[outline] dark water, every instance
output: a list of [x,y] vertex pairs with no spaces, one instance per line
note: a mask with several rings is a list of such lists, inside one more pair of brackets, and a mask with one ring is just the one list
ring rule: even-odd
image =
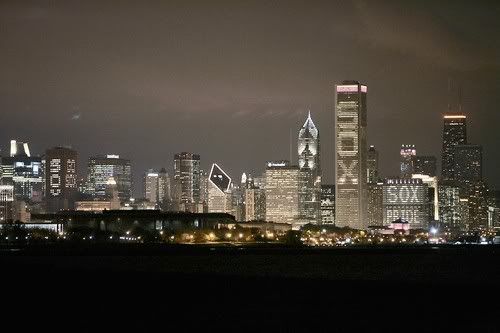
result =
[[89,331],[100,329],[115,331],[126,329],[150,331],[181,325],[183,329],[226,330],[265,330],[344,331],[418,331],[422,332],[465,331],[500,332],[497,320],[499,311],[500,247],[485,246],[459,247],[305,249],[271,247],[157,246],[94,246],[80,245],[43,247],[0,252],[3,291],[6,317],[13,319],[27,315],[38,320],[23,321],[27,324],[45,325],[56,319],[60,326]]

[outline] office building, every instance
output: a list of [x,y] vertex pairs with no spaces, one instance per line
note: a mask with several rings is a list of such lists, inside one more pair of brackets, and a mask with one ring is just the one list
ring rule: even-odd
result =
[[77,187],[77,152],[73,149],[62,147],[54,147],[46,151],[45,156],[45,194],[46,208],[48,212],[56,212],[60,210],[69,210],[74,209],[74,204],[78,190]]
[[268,162],[265,172],[265,186],[266,208],[266,221],[278,223],[293,223],[299,220],[299,192],[302,186],[301,182],[302,180],[300,168],[297,166],[291,166],[288,161],[279,161],[277,162]]
[[413,167],[413,162],[415,155],[416,157],[416,152],[415,145],[402,145],[400,151],[400,177],[403,178],[411,178],[411,176],[414,172]]
[[440,182],[438,187],[439,209],[439,219],[440,223],[451,229],[456,230],[462,229],[462,224],[464,221],[461,216],[460,191],[460,187],[453,181],[448,180]]
[[208,213],[232,213],[232,192],[231,190],[232,180],[218,164],[214,163],[212,165],[208,180]]
[[383,182],[376,183],[369,183],[367,193],[367,226],[379,226],[383,225],[383,216],[384,218],[383,209]]
[[106,192],[108,187],[108,182],[110,178],[113,178],[116,183],[119,198],[122,202],[130,199],[132,195],[132,180],[130,160],[121,158],[119,155],[108,155],[102,156],[96,156],[90,157],[88,161],[88,169],[86,189],[86,193],[97,199],[103,199],[107,196]]
[[144,190],[143,197],[151,203],[155,204],[160,202],[159,197],[159,173],[154,171],[153,169],[149,169],[144,175],[143,181],[144,183],[143,188]]
[[335,185],[324,184],[326,185],[321,185],[321,212],[322,224],[327,225],[335,225]]
[[174,202],[178,211],[197,212],[203,212],[203,203],[200,194],[200,185],[201,181],[200,176],[200,155],[187,152],[183,152],[174,155]]
[[455,162],[454,155],[455,152],[454,147],[458,145],[463,145],[467,144],[466,117],[465,115],[457,114],[448,114],[443,117],[444,122],[443,125],[443,135],[442,158],[442,171],[441,175],[444,180],[454,179]]
[[467,145],[458,145],[454,146],[454,179],[461,188],[461,194],[464,198],[468,195],[470,186],[475,183],[482,181],[482,146],[469,144]]
[[340,227],[349,227],[357,229],[366,229],[367,201],[367,154],[368,150],[366,141],[367,115],[367,87],[355,81],[345,81],[340,85],[336,85],[335,127],[336,167],[335,165],[336,191],[335,224]]
[[43,174],[42,159],[31,155],[29,148],[28,143],[20,142],[11,139],[10,156],[6,157],[2,157],[0,183],[3,185],[13,185],[14,197],[18,200],[27,200],[35,202],[41,202],[43,197],[44,178]]
[[367,182],[370,184],[375,184],[377,183],[379,178],[378,167],[378,162],[379,154],[375,147],[376,146],[370,145],[367,155]]
[[418,155],[413,157],[413,174],[416,174],[427,175],[431,177],[435,177],[437,168],[436,165],[436,157],[434,156],[426,156]]
[[320,208],[321,204],[321,175],[320,152],[320,137],[319,132],[314,123],[309,112],[306,120],[299,131],[298,138],[298,153],[299,167],[302,172],[304,188],[301,192],[303,194],[300,200],[301,205],[299,213],[304,220],[308,220],[314,224],[319,224],[321,220]]
[[409,223],[411,229],[426,228],[431,220],[429,210],[428,187],[421,179],[386,179],[383,186],[383,191],[384,225],[388,226],[394,221],[399,219]]
[[266,218],[266,202],[265,189],[253,186],[244,189],[245,209],[245,221],[264,221]]
[[165,168],[162,168],[159,173],[158,178],[158,200],[163,210],[168,210],[170,204],[172,200],[171,189],[171,184],[170,177],[167,172]]

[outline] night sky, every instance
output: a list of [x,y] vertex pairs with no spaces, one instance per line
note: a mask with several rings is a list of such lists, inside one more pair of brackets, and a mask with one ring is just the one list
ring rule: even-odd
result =
[[[463,111],[468,114],[468,142],[484,145],[484,178],[495,187],[499,187],[500,141],[500,1],[413,1],[350,1],[261,1],[161,1],[153,2],[133,1],[0,1],[0,143],[4,156],[10,139],[28,141],[34,153],[42,154],[46,148],[57,145],[72,145],[80,154],[80,171],[84,172],[88,155],[114,153],[132,159],[136,183],[148,167],[173,169],[173,153],[183,151],[200,153],[205,170],[215,161],[237,180],[243,171],[261,173],[266,160],[289,158],[289,130],[293,129],[294,156],[298,131],[309,110],[320,131],[325,182],[334,182],[333,125],[334,84],[346,79],[356,79],[368,85],[368,141],[380,150],[380,168],[383,176],[398,175],[400,144],[416,144],[418,154],[441,156],[442,113],[446,112],[449,101],[456,110],[459,84],[463,91]],[[136,194],[140,194],[141,184],[135,183]],[[447,90],[450,79],[452,83],[451,97]]]

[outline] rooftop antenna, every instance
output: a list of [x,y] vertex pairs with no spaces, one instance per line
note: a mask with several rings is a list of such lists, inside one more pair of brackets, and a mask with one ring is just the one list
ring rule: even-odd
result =
[[461,115],[462,111],[462,87],[463,86],[459,85],[458,90],[458,104],[459,112]]
[[289,158],[290,164],[294,164],[292,162],[292,129],[290,126],[289,133]]

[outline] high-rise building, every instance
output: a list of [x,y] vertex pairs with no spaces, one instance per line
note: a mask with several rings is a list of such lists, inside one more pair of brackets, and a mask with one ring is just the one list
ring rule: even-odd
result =
[[0,223],[14,219],[13,218],[13,214],[14,194],[14,185],[0,185]]
[[46,151],[45,156],[45,195],[47,211],[54,212],[62,210],[74,209],[74,205],[77,193],[77,152],[73,149],[62,147],[54,147]]
[[460,197],[460,189],[458,185],[453,181],[450,180],[440,181],[438,188],[439,210],[439,220],[442,224],[451,229],[457,230],[462,229],[462,223]]
[[427,185],[428,191],[428,195],[429,203],[428,201],[430,212],[430,217],[435,221],[440,221],[439,206],[439,193],[438,178],[434,176],[434,177],[424,174],[413,174],[412,177],[414,179],[421,179],[424,184]]
[[467,229],[471,231],[483,230],[488,227],[488,208],[489,204],[488,200],[489,196],[489,191],[488,187],[486,183],[482,181],[478,181],[471,184],[469,188],[467,199],[468,205],[468,222]]
[[280,223],[293,223],[299,220],[299,193],[301,186],[301,172],[298,166],[291,166],[288,161],[281,161],[277,162],[268,162],[265,174],[266,219],[266,221]]
[[366,221],[367,211],[367,145],[366,141],[367,113],[367,87],[355,81],[345,81],[340,85],[336,85],[336,140],[335,144],[336,150],[336,190],[335,225],[342,227],[349,227],[357,229],[365,229],[367,225]]
[[369,183],[367,192],[367,226],[379,226],[383,225],[384,212],[383,208],[383,182],[379,182],[375,183]]
[[42,166],[42,158],[31,156],[28,143],[18,142],[15,140],[11,140],[10,157],[2,157],[0,183],[4,185],[13,185],[14,191],[14,197],[18,200],[29,200],[37,202],[41,201],[43,197],[43,192],[44,182]]
[[319,132],[314,123],[309,112],[306,120],[299,131],[298,140],[298,151],[299,167],[302,172],[304,188],[300,200],[300,204],[299,213],[304,220],[308,220],[314,224],[319,224],[321,220],[320,208],[321,204],[321,175],[320,152],[320,139]]
[[176,206],[176,210],[194,212],[203,212],[203,208],[200,209],[200,205],[203,206],[200,195],[200,155],[187,152],[183,152],[174,155],[174,199]]
[[327,225],[335,225],[335,185],[330,185],[324,184],[326,185],[321,185],[321,210],[322,224]]
[[466,117],[465,115],[457,114],[448,114],[444,115],[442,156],[442,178],[446,180],[454,179],[455,160],[454,157],[454,147],[457,145],[462,145],[467,144]]
[[153,169],[149,169],[144,175],[143,181],[144,183],[143,187],[144,191],[143,195],[145,199],[154,204],[159,203],[159,173],[154,171]]
[[482,146],[469,144],[467,145],[458,145],[454,146],[454,179],[461,188],[462,192],[461,194],[465,197],[469,191],[469,187],[474,183],[482,181]]
[[265,189],[252,186],[253,187],[246,188],[244,193],[245,203],[245,221],[264,221],[266,218],[266,202]]
[[376,146],[370,145],[367,155],[367,182],[370,184],[376,184],[378,181],[379,176],[378,173],[378,160],[379,156],[378,152],[375,147]]
[[428,186],[420,179],[386,179],[383,186],[384,225],[389,225],[396,220],[400,219],[409,223],[411,228],[427,228],[431,219],[429,211]]
[[403,178],[411,178],[411,177],[414,172],[413,162],[416,155],[416,152],[415,145],[402,145],[400,151],[400,177]]
[[170,178],[165,168],[162,168],[159,173],[158,176],[158,203],[159,201],[161,208],[167,210],[170,208],[170,204],[172,200],[171,191],[171,183]]
[[130,160],[121,158],[119,155],[110,155],[102,156],[96,156],[90,157],[88,161],[88,172],[87,176],[86,193],[94,197],[103,199],[107,197],[106,191],[108,187],[108,182],[110,178],[113,178],[116,184],[119,199],[122,201],[128,201],[132,195],[132,181]]
[[413,174],[418,174],[427,175],[435,178],[437,169],[436,164],[436,157],[434,156],[426,156],[418,155],[413,158]]
[[220,168],[220,166],[215,163],[212,165],[208,180],[208,212],[212,213],[213,212],[232,213],[232,194],[231,189],[232,181],[230,177]]

